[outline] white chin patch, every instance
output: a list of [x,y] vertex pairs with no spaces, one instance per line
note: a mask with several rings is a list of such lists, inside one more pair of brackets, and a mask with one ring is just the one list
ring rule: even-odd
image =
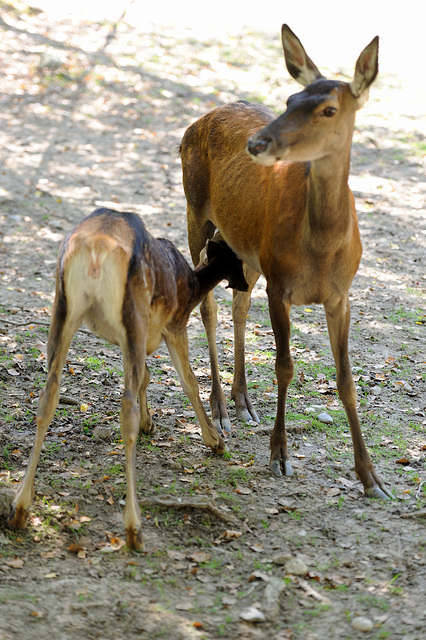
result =
[[254,162],[266,166],[271,166],[273,165],[281,159],[273,156],[269,155],[258,154],[257,156],[253,155],[251,156]]

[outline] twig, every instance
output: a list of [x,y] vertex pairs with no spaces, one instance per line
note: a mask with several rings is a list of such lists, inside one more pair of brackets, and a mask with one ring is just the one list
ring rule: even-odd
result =
[[420,494],[422,486],[424,485],[426,481],[425,480],[420,483],[418,488],[416,492],[416,498],[418,499],[420,498]]
[[[24,322],[18,323],[11,321],[7,319],[1,318],[0,322],[11,325],[16,326],[21,326],[36,325],[50,327],[50,323],[42,322],[44,321],[31,320]],[[96,335],[92,332],[84,328],[80,328],[76,330],[83,333],[84,333],[88,335]]]
[[405,514],[403,514],[399,517],[404,518],[422,517],[426,517],[426,509],[422,509],[424,510],[415,511]]
[[194,501],[186,499],[185,500],[166,498],[165,499],[159,498],[157,499],[147,498],[142,499],[142,506],[148,507],[157,506],[165,508],[188,509],[198,509],[209,512],[219,519],[229,524],[237,525],[239,522],[233,515],[225,513],[216,506],[213,501],[207,500],[194,500]]

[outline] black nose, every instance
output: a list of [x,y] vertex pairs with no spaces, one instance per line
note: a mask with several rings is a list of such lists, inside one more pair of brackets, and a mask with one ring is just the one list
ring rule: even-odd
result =
[[249,153],[255,156],[261,153],[265,152],[272,142],[272,138],[268,136],[263,136],[262,138],[258,138],[254,136],[254,137],[249,139],[247,143],[247,149]]

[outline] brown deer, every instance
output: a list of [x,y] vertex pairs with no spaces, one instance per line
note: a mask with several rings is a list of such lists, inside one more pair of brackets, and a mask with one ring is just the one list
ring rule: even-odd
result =
[[56,290],[47,350],[48,372],[46,385],[40,395],[37,413],[37,431],[26,474],[14,499],[10,526],[21,528],[25,526],[34,491],[34,478],[42,445],[59,400],[59,381],[73,335],[83,322],[92,331],[122,348],[124,369],[124,390],[121,406],[121,430],[125,448],[127,490],[124,517],[127,546],[138,551],[143,548],[140,513],[136,497],[136,481],[135,468],[136,442],[140,428],[149,434],[155,431],[145,396],[150,377],[146,361],[164,339],[185,392],[192,404],[200,424],[204,443],[218,454],[225,451],[224,441],[207,417],[199,395],[197,382],[190,365],[188,354],[187,321],[190,313],[208,291],[225,278],[231,286],[248,290],[241,262],[222,240],[207,242],[207,262],[192,270],[184,258],[169,240],[152,238],[136,213],[120,213],[107,209],[97,209],[80,223],[64,240],[59,251],[56,275]]
[[[346,410],[353,441],[356,473],[362,482],[367,496],[383,498],[390,496],[373,467],[362,436],[356,407],[357,399],[348,356],[348,337],[350,318],[348,291],[359,264],[362,250],[353,195],[348,185],[351,144],[356,111],[367,101],[369,88],[378,72],[378,36],[363,50],[357,61],[353,80],[349,83],[326,79],[308,56],[300,41],[287,25],[282,26],[282,41],[287,68],[291,76],[304,86],[303,90],[289,97],[286,111],[279,116],[267,108],[245,102],[239,102],[219,107],[202,117],[186,130],[181,146],[184,188],[187,200],[189,246],[195,265],[206,240],[218,229],[225,241],[244,262],[249,291],[245,293],[234,293],[233,314],[235,337],[235,370],[232,391],[238,419],[260,421],[248,396],[244,366],[244,336],[251,291],[260,273],[266,278],[270,315],[276,343],[276,373],[278,385],[277,414],[270,441],[271,452],[270,467],[275,476],[292,475],[285,426],[285,407],[287,391],[293,375],[293,363],[289,347],[291,305],[324,304],[332,350],[336,366],[338,392]],[[200,306],[208,338],[212,372],[211,406],[213,423],[220,433],[231,430],[225,399],[220,383],[215,336],[217,317],[217,307],[211,291]]]

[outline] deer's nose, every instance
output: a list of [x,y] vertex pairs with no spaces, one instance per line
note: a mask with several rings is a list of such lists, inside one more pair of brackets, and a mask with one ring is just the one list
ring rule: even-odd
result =
[[269,136],[262,136],[260,139],[254,136],[248,140],[247,147],[248,152],[253,155],[256,156],[261,153],[265,152],[272,143],[272,138]]

